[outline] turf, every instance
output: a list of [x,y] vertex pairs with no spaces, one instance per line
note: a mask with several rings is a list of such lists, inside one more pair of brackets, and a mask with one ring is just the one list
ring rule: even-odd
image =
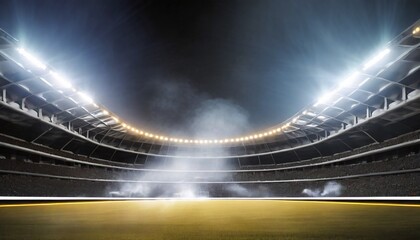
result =
[[201,201],[185,200],[143,200],[145,201],[85,202],[72,204],[21,205],[13,207],[0,207],[0,239],[251,239],[390,239],[420,239],[420,207],[400,206],[366,205],[342,204],[323,202],[260,200],[205,200]]

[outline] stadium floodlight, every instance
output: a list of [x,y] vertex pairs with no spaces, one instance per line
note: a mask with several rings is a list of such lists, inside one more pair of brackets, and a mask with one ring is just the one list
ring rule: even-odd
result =
[[83,92],[78,92],[78,94],[82,99],[84,101],[90,104],[93,104],[94,102],[92,98],[87,94]]
[[387,55],[391,52],[391,50],[387,48],[382,51],[377,55],[365,63],[363,67],[363,70],[367,70],[368,69],[372,66],[379,62],[381,60]]
[[47,68],[47,66],[35,57],[27,52],[24,48],[17,48],[16,50],[23,56],[32,64],[37,67],[43,70],[46,70]]
[[103,110],[102,113],[104,115],[109,115],[109,112],[107,110]]
[[318,100],[314,105],[314,107],[316,107],[320,104],[325,104],[329,102],[335,93],[336,89],[335,91],[333,91],[324,95],[318,99]]
[[71,83],[67,80],[61,75],[53,71],[49,71],[49,72],[58,83],[60,87],[66,88],[70,88],[72,87]]
[[357,72],[355,72],[350,75],[344,80],[340,83],[339,88],[339,89],[352,87],[354,85],[355,81],[359,75],[359,72],[355,71]]
[[120,121],[117,117],[113,116],[112,119],[117,123],[121,122]]

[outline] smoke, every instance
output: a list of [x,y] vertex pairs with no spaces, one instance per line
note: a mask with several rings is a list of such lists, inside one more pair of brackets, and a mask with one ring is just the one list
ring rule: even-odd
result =
[[234,184],[230,184],[225,187],[225,190],[228,192],[229,196],[236,197],[270,197],[271,193],[268,187],[263,186],[259,185],[257,189],[255,186],[250,188],[242,185]]
[[243,134],[249,130],[249,117],[247,112],[243,108],[229,100],[221,99],[210,99],[202,102],[199,107],[195,110],[193,119],[189,128],[191,133],[197,138],[219,138],[235,136]]
[[156,198],[179,198],[200,199],[209,198],[209,193],[207,189],[202,188],[198,185],[190,184],[174,184],[169,186],[165,184],[141,183],[125,183],[116,191],[109,191],[108,195],[112,197],[143,197],[147,198],[151,197]]
[[333,197],[340,196],[343,190],[343,186],[340,184],[336,182],[332,181],[333,182],[328,182],[324,185],[323,189],[318,189],[320,188],[314,189],[306,188],[301,192],[304,194],[311,197]]
[[[176,81],[156,81],[151,87],[152,93],[150,106],[153,110],[156,123],[166,126],[174,119],[180,119],[185,122],[183,126],[169,132],[169,135],[182,137],[186,135],[201,139],[217,139],[245,134],[250,129],[249,116],[246,110],[229,99],[211,98],[206,94],[198,92],[188,81],[182,80]],[[224,170],[233,168],[223,159],[210,157],[215,156],[228,156],[227,148],[214,145],[203,147],[192,147],[187,150],[180,148],[173,154],[179,157],[175,159],[169,159],[160,165],[153,165],[153,168],[157,168],[169,170],[178,170],[174,172],[147,172],[135,177],[138,181],[153,181],[176,182],[178,184],[122,183],[118,190],[108,191],[108,195],[117,196],[153,197],[196,198],[202,198],[209,197],[209,192],[203,184],[183,184],[182,182],[226,181],[232,178],[231,173],[216,172],[198,173],[193,171],[198,169],[215,170]],[[237,185],[229,185],[226,190],[232,195],[249,197],[267,195],[269,189],[252,189]],[[185,156],[207,156],[207,158],[186,158]],[[173,116],[167,119],[161,119],[161,116]],[[180,116],[179,112],[183,112],[186,116]]]

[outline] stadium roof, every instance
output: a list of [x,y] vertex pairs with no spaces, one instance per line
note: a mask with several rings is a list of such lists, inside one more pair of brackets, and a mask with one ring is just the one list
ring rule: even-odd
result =
[[[262,154],[270,154],[307,146],[332,139],[343,143],[351,149],[360,144],[380,141],[418,129],[419,117],[419,84],[420,52],[419,47],[420,39],[419,20],[384,46],[382,51],[369,58],[345,78],[337,80],[338,84],[314,103],[309,105],[284,122],[265,130],[246,135],[220,139],[194,139],[186,137],[167,136],[163,134],[148,132],[140,127],[131,126],[110,110],[95,101],[86,93],[72,85],[72,81],[59,73],[18,44],[20,43],[4,31],[0,31],[0,87],[2,91],[2,119],[8,122],[18,122],[10,109],[19,109],[28,116],[49,126],[38,135],[33,133],[22,138],[35,142],[52,132],[51,127],[64,129],[66,133],[59,133],[83,139],[134,152],[145,152],[140,147],[136,150],[132,150],[137,143],[151,146],[146,153],[159,156],[173,155],[169,151],[162,153],[163,146],[174,147],[185,156],[195,152],[197,148],[202,149],[205,144],[209,149],[222,148],[236,149],[227,155],[244,157]],[[199,155],[204,156],[210,152],[200,150]],[[159,146],[158,151],[154,153],[153,146]],[[10,125],[11,132],[17,130]]]

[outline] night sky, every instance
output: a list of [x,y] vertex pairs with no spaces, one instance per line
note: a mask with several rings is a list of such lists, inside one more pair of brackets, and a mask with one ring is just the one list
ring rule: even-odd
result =
[[420,1],[357,1],[325,0],[231,1],[67,1],[57,0],[51,1],[0,1],[0,27],[21,41],[21,45],[70,79],[73,84],[92,95],[95,101],[104,105],[134,126],[156,132],[172,134],[214,135],[245,134],[251,131],[272,126],[286,119],[313,101],[378,50],[394,37],[420,18]]

